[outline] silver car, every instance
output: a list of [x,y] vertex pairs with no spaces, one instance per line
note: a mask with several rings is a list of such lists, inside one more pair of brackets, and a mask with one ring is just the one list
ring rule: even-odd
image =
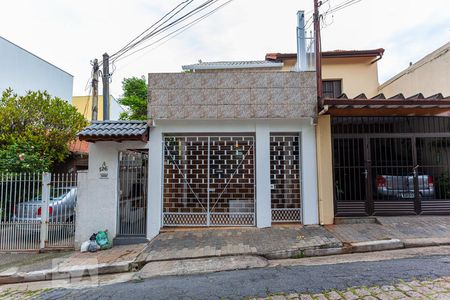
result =
[[[379,175],[376,179],[376,183],[377,191],[378,195],[383,197],[390,198],[397,198],[406,199],[415,198],[414,180],[414,176],[388,175]],[[433,179],[433,176],[429,175],[417,175],[419,197],[428,198],[434,197],[435,191]]]
[[[77,196],[77,187],[65,187],[63,188],[54,188],[50,190],[50,198],[48,212],[48,217],[49,223],[66,222],[73,222],[75,218],[75,208]],[[13,220],[20,223],[31,222],[37,222],[41,220],[42,210],[42,196],[38,196],[27,202],[22,202],[16,205],[14,213]]]

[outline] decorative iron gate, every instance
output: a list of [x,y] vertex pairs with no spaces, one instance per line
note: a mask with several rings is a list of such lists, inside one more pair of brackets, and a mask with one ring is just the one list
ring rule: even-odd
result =
[[163,142],[164,160],[163,207],[163,226],[255,226],[255,179],[254,156],[254,137],[250,135],[193,136],[173,135],[166,135]]
[[143,150],[129,150],[119,152],[119,185],[118,232],[118,236],[141,237],[146,237],[147,212],[148,162],[148,149]]
[[300,138],[299,133],[273,133],[270,138],[270,158],[271,168],[270,172],[271,176],[271,196],[272,222],[301,222],[301,184],[300,155]]
[[450,118],[444,117],[337,117],[332,120],[335,209],[336,216],[432,214],[450,214]]
[[5,173],[0,175],[0,251],[10,251],[37,250],[47,248],[74,248],[75,219],[75,209],[77,197],[77,177],[75,173],[66,174],[34,173]]

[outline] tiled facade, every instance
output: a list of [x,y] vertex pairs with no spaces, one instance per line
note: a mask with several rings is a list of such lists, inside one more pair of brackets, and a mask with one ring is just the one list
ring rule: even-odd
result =
[[198,120],[233,119],[262,119],[273,118],[294,119],[304,117],[314,117],[316,106],[316,85],[314,72],[214,72],[210,73],[149,73],[149,118],[156,119]]

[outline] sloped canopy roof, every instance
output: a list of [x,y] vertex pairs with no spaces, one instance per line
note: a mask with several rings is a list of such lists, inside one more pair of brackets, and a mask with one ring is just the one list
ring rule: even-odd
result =
[[95,121],[90,125],[80,132],[78,134],[78,138],[83,141],[93,142],[100,141],[144,141],[144,142],[148,140],[148,133],[149,127],[146,121]]
[[450,112],[450,97],[445,97],[440,93],[427,97],[420,93],[409,97],[406,97],[400,93],[387,99],[383,93],[379,94],[369,99],[363,93],[353,98],[349,99],[345,93],[337,98],[327,98],[323,100],[323,105],[324,109],[322,113],[328,112],[333,115],[420,115],[435,115]]

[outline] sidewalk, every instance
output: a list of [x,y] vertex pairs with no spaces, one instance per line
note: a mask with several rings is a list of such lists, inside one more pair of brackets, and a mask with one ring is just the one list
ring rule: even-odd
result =
[[163,232],[147,244],[116,246],[109,250],[92,253],[69,252],[0,254],[0,284],[82,277],[80,276],[129,272],[138,270],[145,265],[146,276],[179,275],[198,272],[212,272],[221,270],[264,267],[266,260],[309,257],[360,252],[366,252],[429,246],[450,245],[450,216],[409,216],[405,217],[378,217],[368,224],[367,219],[352,220],[356,222],[347,219],[344,224],[321,226],[279,225],[269,228],[260,229],[256,228],[181,229]]
[[29,253],[0,253],[0,284],[47,280],[58,279],[73,278],[88,275],[95,275],[126,272],[131,271],[134,266],[133,264],[138,256],[145,248],[146,244],[137,244],[139,245],[116,246],[111,249],[93,253],[69,252]]

